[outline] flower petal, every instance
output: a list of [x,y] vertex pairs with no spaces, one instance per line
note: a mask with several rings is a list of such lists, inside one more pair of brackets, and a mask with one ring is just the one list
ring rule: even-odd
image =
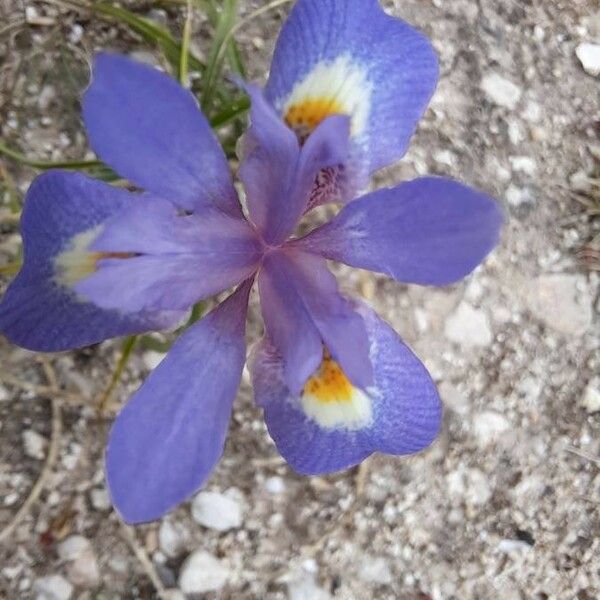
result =
[[143,188],[165,198],[190,211],[201,210],[208,206],[216,206],[227,214],[239,216],[241,211],[225,156],[206,119],[200,110],[193,95],[179,86],[173,79],[153,68],[114,54],[100,53],[95,59],[92,81],[83,98],[83,116],[91,144],[98,156],[124,177]]
[[99,261],[96,271],[76,284],[78,293],[105,308],[116,308],[129,311],[145,309],[186,309],[199,300],[211,296],[245,280],[256,270],[261,253],[261,247],[254,230],[245,220],[231,217],[213,208],[206,209],[202,214],[181,215],[170,202],[156,198],[141,198],[136,204],[107,223],[91,244],[92,249],[106,254],[108,258]]
[[[292,394],[285,384],[283,374],[283,360],[273,344],[266,338],[256,347],[250,361],[250,368],[256,401],[264,410],[265,421],[278,450],[295,471],[304,474],[323,474],[345,469],[358,463],[375,451],[397,455],[414,453],[428,446],[438,434],[441,422],[441,402],[431,378],[422,364],[401,340],[389,325],[383,321],[370,309],[360,305],[358,309],[366,325],[370,344],[370,355],[374,370],[374,383],[364,391],[355,387],[334,397],[312,392],[308,384],[300,394]],[[321,381],[326,386],[331,384]]]
[[88,234],[137,201],[132,194],[73,172],[50,171],[37,178],[32,184],[27,194],[21,220],[21,229],[24,246],[24,262],[21,271],[9,286],[0,304],[0,331],[16,344],[36,351],[57,351],[90,345],[109,338],[171,327],[181,318],[182,313],[170,311],[144,311],[130,314],[114,310],[103,310],[75,293],[73,283],[81,273],[92,272],[98,258],[96,254],[78,250],[77,241],[84,243]]
[[321,361],[323,343],[354,384],[364,388],[372,383],[372,371],[368,351],[368,341],[364,324],[349,302],[339,294],[335,278],[328,270],[324,260],[304,253],[284,250],[270,253],[265,259],[259,278],[262,310],[267,334],[282,354],[285,362],[286,383],[292,391],[297,392]]
[[220,306],[186,331],[173,346],[169,353],[118,415],[110,433],[106,457],[107,480],[113,503],[124,520],[132,524],[155,520],[185,500],[205,482],[222,454],[232,406],[239,384],[245,359],[244,326],[251,281],[242,286]]
[[252,98],[251,127],[244,141],[243,160],[239,175],[245,185],[250,216],[269,244],[278,245],[289,236],[308,205],[312,187],[318,174],[323,168],[335,166],[346,161],[348,154],[349,119],[345,116],[337,115],[331,116],[322,122],[308,139],[301,149],[294,135],[281,121],[264,99],[261,92],[253,86],[246,86]]
[[429,285],[444,285],[460,280],[480,264],[497,243],[503,219],[501,211],[497,203],[488,196],[454,181],[440,178],[422,178],[388,189],[382,189],[362,197],[344,207],[334,219],[295,244],[303,249],[357,267],[384,273],[402,282]]
[[272,257],[267,257],[259,274],[258,278],[260,298],[264,323],[269,336],[284,358],[284,377],[287,387],[296,392],[300,391],[309,377],[319,365],[322,355],[322,338],[294,287],[290,282],[285,263]]
[[376,0],[298,0],[279,36],[266,89],[267,98],[288,123],[303,136],[331,113],[351,115],[354,154],[366,171],[370,173],[401,158],[435,88],[438,76],[437,57],[428,39],[404,22],[386,15]]

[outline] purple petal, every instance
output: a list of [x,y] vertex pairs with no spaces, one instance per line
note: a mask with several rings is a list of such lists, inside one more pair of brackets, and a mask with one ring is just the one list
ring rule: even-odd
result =
[[349,204],[331,221],[295,244],[306,250],[357,267],[384,273],[402,282],[430,285],[446,285],[464,277],[480,264],[497,243],[503,219],[501,211],[497,203],[487,195],[450,180],[439,178],[424,178],[401,184],[393,189],[383,189],[367,195]]
[[268,295],[261,301],[267,333],[283,355],[286,365],[286,383],[295,392],[305,383],[307,376],[319,365],[322,355],[322,347],[317,347],[315,329],[329,352],[338,361],[353,383],[364,388],[372,383],[372,370],[369,358],[368,341],[364,324],[349,302],[339,294],[335,278],[328,270],[324,260],[301,252],[278,251],[266,256],[261,273],[261,294],[268,290]]
[[279,36],[266,89],[267,98],[291,125],[301,130],[311,118],[313,124],[331,111],[351,115],[354,155],[369,173],[396,161],[405,153],[410,138],[434,91],[438,75],[437,57],[428,39],[401,20],[390,17],[383,12],[377,0],[298,0]]
[[77,235],[93,230],[137,201],[132,194],[86,177],[80,174],[60,171],[50,171],[37,178],[32,184],[26,196],[21,225],[24,247],[24,262],[21,271],[8,288],[0,304],[0,331],[16,344],[36,351],[57,351],[90,345],[109,338],[165,328],[174,325],[182,316],[181,312],[163,311],[146,311],[129,314],[114,310],[104,310],[78,296],[70,285],[59,276],[57,258],[68,249]]
[[441,404],[434,385],[424,366],[404,344],[393,330],[370,309],[360,306],[359,311],[364,319],[369,337],[371,358],[374,370],[374,384],[364,391],[354,388],[350,397],[342,401],[321,403],[310,396],[306,389],[300,394],[292,394],[284,383],[282,358],[273,345],[266,339],[257,346],[250,361],[250,368],[256,401],[264,410],[265,421],[278,450],[295,471],[304,474],[323,474],[345,469],[358,463],[375,451],[398,455],[414,453],[428,446],[438,434],[441,421]]
[[261,307],[267,333],[284,358],[284,376],[287,387],[297,393],[301,390],[309,376],[316,370],[321,361],[323,351],[321,335],[315,326],[292,282],[284,261],[272,256],[265,259],[258,278]]
[[243,285],[227,300],[207,316],[187,330],[178,340],[165,358],[119,414],[111,430],[106,457],[107,480],[113,503],[124,520],[132,524],[155,520],[185,500],[205,482],[222,454],[233,402],[238,388],[245,359],[244,326],[251,281]]
[[208,206],[215,206],[230,215],[239,216],[241,212],[226,159],[218,142],[192,94],[181,87],[173,79],[153,68],[114,54],[100,53],[95,59],[92,81],[83,99],[83,116],[91,144],[98,156],[124,177],[143,188],[165,198],[190,211],[201,210]]
[[281,121],[256,88],[247,86],[252,98],[251,127],[244,141],[243,160],[239,175],[245,185],[250,216],[269,244],[276,245],[282,243],[290,234],[307,207],[314,182],[321,169],[345,163],[348,156],[349,119],[344,116],[331,116],[320,124],[301,149],[294,135]]
[[199,300],[213,295],[243,281],[256,270],[261,253],[261,247],[254,230],[245,220],[230,217],[215,209],[207,209],[201,214],[181,215],[172,204],[164,200],[142,197],[133,207],[121,213],[107,224],[91,246],[93,250],[119,255],[129,253],[135,254],[125,259],[119,257],[100,260],[94,273],[77,284],[77,292],[105,308],[117,308],[130,311],[150,308],[157,309],[185,309]]
[[263,234],[268,230],[270,220],[278,209],[285,210],[287,198],[287,189],[293,179],[300,152],[300,147],[294,135],[281,121],[264,99],[260,90],[252,86],[246,86],[252,100],[250,117],[251,125],[244,139],[244,148],[239,175],[245,187],[250,218]]

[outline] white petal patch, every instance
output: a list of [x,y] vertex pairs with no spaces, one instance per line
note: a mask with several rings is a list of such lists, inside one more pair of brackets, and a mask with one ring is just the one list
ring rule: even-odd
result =
[[371,399],[366,393],[354,387],[350,399],[336,400],[324,402],[312,394],[304,393],[301,398],[301,403],[304,413],[324,429],[343,428],[350,430],[359,430],[370,426],[373,420]]
[[66,248],[56,256],[54,260],[56,280],[61,284],[71,288],[81,280],[95,271],[98,258],[98,253],[89,251],[90,246],[99,235],[102,229],[102,224],[82,232],[74,236]]
[[290,95],[286,98],[280,98],[275,102],[276,108],[285,118],[293,107],[300,110],[307,104],[318,102],[323,106],[331,105],[331,112],[321,115],[322,119],[331,114],[345,114],[351,116],[351,133],[353,137],[360,136],[365,130],[368,124],[371,105],[372,85],[368,78],[368,70],[363,66],[353,61],[350,55],[342,55],[331,61],[321,61],[306,75],[304,79],[295,85]]
[[356,387],[351,383],[338,363],[325,351],[322,363],[317,370],[305,384],[300,400],[301,407],[306,416],[313,420],[323,428],[344,428],[350,430],[362,429],[371,425],[373,420],[372,399],[367,393]]

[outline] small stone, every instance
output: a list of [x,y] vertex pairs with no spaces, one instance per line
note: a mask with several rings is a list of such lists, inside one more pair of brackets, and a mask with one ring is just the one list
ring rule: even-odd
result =
[[197,550],[190,555],[182,565],[178,582],[181,591],[186,594],[199,594],[207,592],[220,590],[225,584],[230,575],[229,569],[220,561],[210,554],[203,550]]
[[529,309],[534,316],[551,328],[564,334],[581,335],[591,328],[593,317],[592,306],[593,298],[585,277],[580,275],[553,274],[541,276],[530,282],[526,292],[525,299]]
[[497,548],[499,552],[506,554],[512,554],[516,552],[521,552],[531,550],[531,545],[525,542],[526,541],[507,539],[502,539],[499,543]]
[[476,415],[473,420],[473,432],[478,439],[481,445],[485,446],[495,441],[504,433],[510,429],[510,422],[502,414],[492,411],[485,411]]
[[60,558],[68,563],[66,569],[69,580],[75,585],[86,588],[91,588],[97,586],[100,581],[100,573],[96,557],[93,549],[90,543],[85,537],[78,535],[74,535],[67,538],[58,545],[57,551]]
[[0,402],[4,402],[9,400],[9,395],[8,390],[4,386],[0,384]]
[[100,574],[98,564],[94,554],[91,550],[84,553],[68,565],[66,570],[69,580],[75,585],[85,588],[93,588],[99,585],[100,581]]
[[50,575],[36,580],[34,584],[34,590],[36,594],[36,600],[70,600],[73,592],[73,587],[66,579],[59,575]]
[[133,60],[152,66],[157,67],[161,67],[160,62],[156,54],[145,50],[135,50],[129,53],[129,55]]
[[482,81],[481,87],[491,101],[498,105],[511,110],[515,109],[522,95],[522,89],[509,80],[496,73],[492,73],[485,76]]
[[328,600],[331,598],[330,594],[318,586],[315,580],[315,573],[302,568],[300,568],[285,575],[283,579],[286,581],[288,590],[288,600]]
[[526,156],[514,156],[509,158],[513,170],[518,171],[530,176],[534,175],[537,169],[537,165],[535,161],[531,158]]
[[491,497],[492,493],[486,475],[478,469],[470,469],[467,474],[467,492],[466,496],[468,501],[472,504],[477,506],[485,504]]
[[11,492],[5,496],[3,501],[5,506],[11,506],[15,504],[19,499],[19,494],[16,492]]
[[444,405],[458,413],[463,415],[467,413],[469,409],[469,398],[451,383],[447,381],[442,381],[439,386],[439,393]]
[[29,429],[22,432],[22,437],[25,454],[30,458],[41,460],[45,457],[45,449],[47,445],[47,441],[46,438],[34,430]]
[[242,510],[240,504],[234,499],[225,495],[215,492],[201,492],[193,499],[191,510],[194,520],[198,523],[208,528],[223,531],[240,527],[242,523]]
[[265,482],[265,488],[269,494],[277,495],[282,494],[285,490],[285,482],[281,477],[277,476],[273,476],[268,478]]
[[450,495],[459,498],[464,498],[471,506],[479,506],[484,504],[491,498],[492,494],[488,481],[484,473],[477,469],[469,469],[459,468],[458,470],[450,472],[447,476],[447,488]]
[[476,309],[466,302],[462,302],[451,316],[447,320],[445,326],[445,333],[447,338],[453,342],[465,348],[484,347],[490,344],[493,340],[493,336],[487,315],[481,310]]
[[359,579],[366,583],[381,585],[389,585],[393,580],[388,561],[382,557],[374,557],[366,555],[362,557],[358,572]]
[[73,44],[78,44],[81,40],[84,34],[84,30],[82,26],[78,24],[73,24],[69,33],[68,36],[69,41]]
[[161,550],[168,558],[176,558],[184,552],[190,537],[188,531],[181,523],[166,520],[161,523],[158,533],[158,542]]
[[23,570],[23,565],[16,565],[11,567],[4,567],[1,572],[3,576],[7,579],[11,580],[15,579],[19,575],[20,575]]
[[508,122],[508,135],[510,140],[513,145],[520,145],[525,138],[524,133],[520,124],[516,119],[513,119]]
[[581,402],[583,407],[590,413],[600,412],[600,378],[596,378],[589,383],[586,388]]
[[143,360],[145,365],[147,369],[151,371],[155,369],[162,361],[165,358],[166,354],[164,353],[149,350],[143,354]]
[[582,43],[576,48],[576,54],[586,72],[590,75],[596,77],[600,76],[600,44]]
[[535,201],[532,192],[527,188],[520,188],[511,183],[506,192],[506,197],[507,201],[511,206],[515,207],[519,207],[525,204],[531,204]]
[[90,500],[93,508],[99,511],[108,511],[111,507],[111,503],[109,495],[106,489],[102,488],[93,488],[90,492]]
[[83,553],[91,549],[90,541],[80,535],[73,535],[68,537],[58,545],[57,552],[60,559],[64,561],[70,561],[75,559]]
[[124,557],[118,556],[114,556],[109,559],[108,564],[111,570],[115,571],[115,572],[123,574],[127,573],[129,569],[129,565],[127,561]]

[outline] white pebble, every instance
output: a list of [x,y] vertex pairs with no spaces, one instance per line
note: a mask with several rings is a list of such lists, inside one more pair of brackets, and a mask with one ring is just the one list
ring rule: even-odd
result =
[[593,317],[592,304],[593,298],[585,277],[580,275],[560,274],[552,274],[542,276],[531,281],[527,287],[525,299],[529,309],[535,317],[542,321],[549,327],[565,334],[581,335],[591,328]]
[[105,488],[93,488],[90,492],[90,500],[93,508],[99,511],[108,511],[111,507],[111,503],[109,495]]
[[600,76],[600,44],[582,43],[576,48],[576,54],[587,74],[596,77]]
[[528,175],[533,176],[537,170],[537,166],[536,162],[532,158],[525,156],[514,156],[509,158],[513,170],[524,173]]
[[70,600],[73,592],[73,587],[66,579],[59,575],[50,575],[36,580],[34,584],[34,590],[36,594],[36,600]]
[[465,348],[484,347],[490,344],[494,338],[490,326],[489,320],[485,312],[475,308],[466,302],[462,302],[451,316],[447,320],[445,326],[445,333],[447,338]]
[[220,590],[224,586],[230,575],[230,572],[226,565],[204,550],[197,550],[188,557],[182,565],[178,583],[182,592],[186,594],[199,594],[207,592]]
[[386,585],[392,583],[393,580],[388,561],[382,557],[374,557],[366,555],[362,557],[358,573],[359,579],[366,583],[381,585]]
[[285,490],[285,482],[281,477],[277,476],[273,476],[268,478],[265,482],[265,488],[269,494],[277,495],[282,494]]
[[487,75],[483,78],[481,87],[491,101],[498,105],[511,110],[515,109],[522,95],[522,89],[509,80],[496,73],[492,73]]
[[143,360],[145,365],[147,369],[151,371],[155,369],[162,361],[167,354],[150,350],[143,353]]
[[167,556],[171,558],[175,558],[183,553],[190,537],[188,531],[181,523],[166,520],[161,523],[158,533],[158,541],[161,551]]
[[582,400],[582,404],[589,414],[594,413],[600,411],[600,379],[597,378],[588,384],[585,390]]
[[22,432],[22,437],[25,454],[30,458],[41,460],[45,457],[45,449],[47,445],[47,442],[46,438],[34,430],[29,429]]
[[58,545],[57,552],[60,559],[64,561],[70,561],[75,559],[83,553],[91,549],[90,541],[80,535],[73,535],[68,537]]
[[298,569],[285,575],[283,579],[287,581],[288,593],[288,600],[328,600],[332,597],[327,592],[318,586],[315,580],[315,574],[304,569]]
[[97,586],[100,581],[100,573],[96,557],[93,548],[90,543],[85,537],[78,535],[68,536],[58,547],[57,551],[60,559],[68,563],[66,569],[69,580],[75,585],[86,588],[91,588]]
[[485,411],[476,415],[473,420],[473,431],[482,446],[492,443],[504,433],[510,429],[510,422],[502,414],[492,411]]
[[497,548],[499,552],[506,554],[511,554],[516,552],[520,552],[527,551],[531,550],[531,546],[525,542],[520,540],[503,539],[499,543]]
[[223,531],[239,527],[242,523],[242,510],[240,504],[232,498],[216,492],[201,492],[193,499],[191,510],[194,520],[198,523],[208,528]]
[[535,200],[531,191],[527,188],[520,188],[511,183],[506,192],[506,197],[507,201],[511,206],[518,207],[525,204],[532,204]]

